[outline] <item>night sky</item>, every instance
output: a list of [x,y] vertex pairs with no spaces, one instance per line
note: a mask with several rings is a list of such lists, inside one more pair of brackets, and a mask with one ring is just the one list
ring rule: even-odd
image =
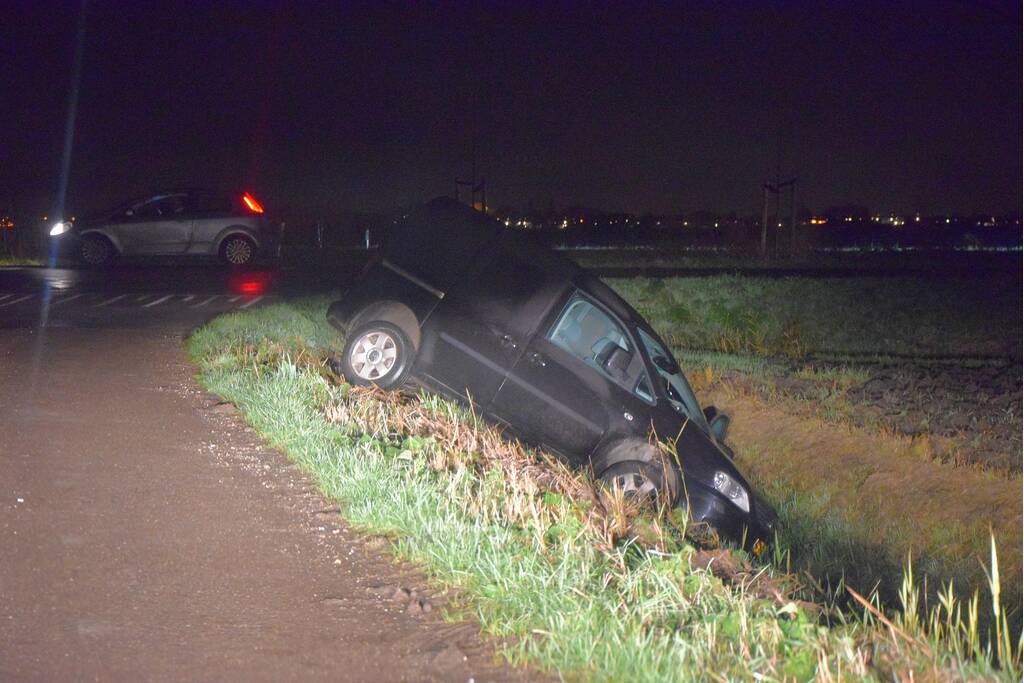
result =
[[[99,208],[164,185],[250,188],[273,206],[329,212],[388,210],[453,191],[455,176],[469,177],[475,136],[478,174],[487,178],[489,204],[541,208],[575,205],[636,212],[758,211],[761,185],[780,165],[783,176],[798,176],[797,204],[815,210],[838,204],[862,204],[881,212],[1019,212],[1022,200],[1021,4],[996,2],[838,3],[822,8],[810,3],[760,3],[637,10],[631,2],[617,6],[508,3],[415,10],[400,4],[212,2],[151,3],[92,0],[87,7],[79,102],[67,201],[70,212]],[[79,2],[0,2],[0,209],[33,210],[53,204],[58,189]]]

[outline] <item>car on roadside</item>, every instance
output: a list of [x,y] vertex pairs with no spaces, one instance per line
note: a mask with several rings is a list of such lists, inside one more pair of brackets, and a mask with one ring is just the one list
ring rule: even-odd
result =
[[79,222],[61,221],[52,226],[49,233],[58,254],[92,266],[106,265],[122,256],[193,256],[216,257],[229,266],[246,266],[261,258],[276,258],[279,254],[284,225],[270,219],[261,205],[250,192],[231,193],[192,189],[155,192]]
[[[724,441],[729,419],[711,406],[703,410],[669,348],[643,317],[598,278],[484,214],[449,198],[438,198],[399,220],[379,257],[344,296],[328,308],[328,321],[347,336],[339,363],[345,379],[355,385],[374,384],[389,390],[411,382],[450,398],[470,403],[484,416],[518,438],[560,456],[578,467],[589,467],[598,478],[632,496],[688,507],[690,521],[706,523],[719,534],[759,553],[773,540],[776,515],[738,470]],[[675,458],[653,443],[653,438],[675,441]]]

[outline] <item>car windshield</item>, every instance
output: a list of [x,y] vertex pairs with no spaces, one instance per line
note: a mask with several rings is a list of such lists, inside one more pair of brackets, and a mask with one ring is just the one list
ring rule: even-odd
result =
[[673,357],[661,343],[642,329],[638,329],[639,335],[652,363],[656,369],[661,379],[661,384],[670,403],[675,410],[698,422],[703,428],[707,429],[707,421],[689,384]]

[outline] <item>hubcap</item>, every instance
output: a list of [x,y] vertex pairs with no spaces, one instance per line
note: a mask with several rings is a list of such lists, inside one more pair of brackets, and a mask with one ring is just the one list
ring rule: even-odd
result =
[[106,258],[106,248],[104,244],[95,240],[91,239],[86,241],[82,246],[82,257],[87,263],[94,264],[100,263]]
[[398,350],[395,340],[388,333],[381,331],[371,331],[361,336],[353,345],[350,355],[350,364],[353,370],[361,379],[368,380],[380,379],[393,369],[398,357]]
[[656,499],[658,492],[654,482],[646,476],[638,472],[619,474],[613,478],[613,486],[621,490],[627,499],[642,501]]
[[236,239],[228,242],[225,248],[225,254],[226,258],[230,263],[237,264],[241,264],[246,262],[250,259],[252,251],[250,244],[246,240]]

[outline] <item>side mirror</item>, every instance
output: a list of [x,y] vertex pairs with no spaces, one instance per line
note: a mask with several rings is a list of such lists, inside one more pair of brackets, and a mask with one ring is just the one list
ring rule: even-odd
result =
[[727,414],[716,412],[709,422],[710,429],[716,440],[724,443],[731,420]]
[[601,367],[613,377],[620,378],[624,377],[629,366],[632,356],[630,352],[613,342],[609,342],[601,351],[595,359]]

